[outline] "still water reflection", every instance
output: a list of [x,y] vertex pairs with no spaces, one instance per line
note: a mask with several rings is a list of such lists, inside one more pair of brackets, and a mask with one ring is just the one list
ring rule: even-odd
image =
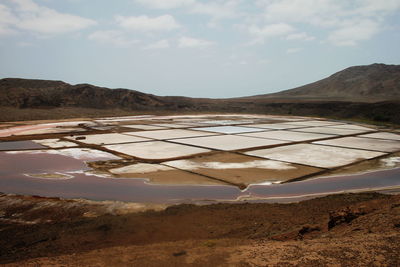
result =
[[[400,186],[400,168],[357,175],[316,179],[285,184],[265,185],[254,185],[242,191],[233,186],[203,186],[153,185],[147,184],[141,179],[111,179],[83,173],[83,171],[90,170],[82,160],[62,155],[39,152],[32,154],[28,152],[9,153],[0,151],[0,192],[28,195],[69,198],[81,198],[97,200],[111,200],[162,203],[178,203],[195,201],[214,200],[224,201],[236,199],[240,197],[273,198],[288,198],[310,194],[322,194],[341,191],[394,186]],[[26,174],[41,174],[43,173],[62,173],[73,176],[73,179],[41,179],[27,176]]]

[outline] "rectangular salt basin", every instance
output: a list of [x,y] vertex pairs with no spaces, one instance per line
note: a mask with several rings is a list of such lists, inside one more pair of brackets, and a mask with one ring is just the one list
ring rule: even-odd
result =
[[265,123],[263,124],[257,124],[241,125],[244,127],[252,127],[266,129],[274,129],[279,130],[290,129],[295,128],[304,127],[306,126],[301,126],[285,124],[281,123]]
[[166,128],[172,128],[176,129],[183,128],[187,128],[191,127],[190,125],[186,124],[167,123],[155,123],[150,125],[158,126]]
[[385,132],[376,132],[378,133],[374,133],[368,134],[360,135],[360,137],[374,138],[378,139],[382,139],[395,140],[400,141],[400,135],[398,134],[391,133]]
[[337,124],[339,125],[334,125],[326,126],[326,128],[335,128],[346,129],[357,130],[374,131],[375,129],[358,125],[350,124]]
[[136,124],[132,125],[121,125],[124,127],[137,129],[144,130],[159,130],[166,129],[166,127],[157,126],[153,125],[139,124],[134,125]]
[[340,122],[325,121],[315,120],[310,120],[308,121],[298,121],[283,123],[288,125],[305,126],[322,126],[337,125],[344,124]]
[[41,140],[33,140],[33,142],[34,142],[41,145],[46,146],[50,148],[57,148],[70,147],[74,147],[78,145],[72,142],[64,141],[60,139],[43,139]]
[[147,179],[149,183],[153,184],[182,185],[220,185],[225,183],[220,181],[211,179],[207,177],[184,171],[174,168],[162,165],[156,164],[141,163],[137,163],[126,166],[112,169],[111,168],[110,172],[120,178],[138,178]]
[[[86,135],[70,137],[65,137],[68,139],[73,140],[77,140],[80,142],[90,144],[95,144],[99,145],[106,144],[112,144],[123,143],[136,142],[149,141],[149,139],[122,134],[114,133],[110,133],[108,134],[104,134]],[[80,139],[83,138],[85,139]]]
[[149,138],[159,140],[163,140],[179,138],[184,138],[193,137],[204,136],[215,135],[215,133],[211,133],[199,131],[180,129],[170,129],[166,130],[144,131],[133,132],[129,133],[124,133],[126,134],[133,135],[141,137]]
[[300,132],[317,133],[325,134],[342,135],[352,135],[356,134],[363,133],[370,131],[371,130],[365,130],[347,129],[337,128],[317,127],[306,127],[308,128],[294,129],[292,131]]
[[105,148],[122,153],[139,158],[144,159],[152,159],[156,160],[161,159],[170,159],[188,156],[198,154],[210,152],[210,150],[189,146],[179,144],[175,144],[161,141],[153,141],[149,142],[133,143],[128,144],[114,145],[109,145],[105,146]]
[[273,120],[290,121],[290,122],[293,121],[303,121],[308,120],[311,118],[303,117],[289,117],[283,116],[285,117],[280,116],[268,115],[266,115],[267,118]]
[[320,141],[313,143],[334,146],[353,148],[361,149],[378,151],[387,152],[394,152],[400,150],[400,141],[392,140],[375,139],[371,138],[357,137],[344,137],[342,138],[338,138],[330,140]]
[[219,133],[232,134],[244,133],[251,132],[265,131],[265,129],[255,128],[246,127],[234,126],[217,126],[215,127],[208,127],[194,128],[194,130],[197,130],[211,132]]
[[202,124],[207,125],[215,125],[226,126],[230,125],[245,124],[251,123],[254,121],[250,120],[208,120],[210,121],[205,121],[201,122]]
[[385,153],[353,149],[327,146],[312,144],[297,144],[293,145],[290,145],[274,148],[251,151],[244,153],[248,155],[271,159],[317,167],[326,168],[332,168],[347,165],[358,161],[362,159],[370,159],[387,154]]
[[264,132],[250,133],[242,134],[240,135],[247,136],[260,138],[273,139],[291,141],[295,142],[313,140],[321,139],[325,138],[334,137],[334,135],[321,134],[311,133],[306,133],[290,131],[278,130],[276,131],[270,131]]
[[191,145],[220,150],[228,151],[245,149],[259,147],[267,146],[271,146],[288,143],[287,141],[273,140],[262,139],[243,136],[231,135],[221,135],[217,136],[199,137],[184,139],[175,139],[174,142]]
[[321,171],[321,169],[277,161],[257,158],[233,153],[222,152],[217,154],[200,156],[194,158],[183,160],[179,160],[164,162],[163,164],[179,169],[185,170],[226,181],[230,183],[247,185],[257,183],[269,182],[272,183],[278,183],[307,175]]

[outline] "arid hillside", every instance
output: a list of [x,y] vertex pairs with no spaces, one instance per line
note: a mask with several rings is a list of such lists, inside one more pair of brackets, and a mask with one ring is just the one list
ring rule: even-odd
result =
[[365,102],[374,101],[382,101],[387,100],[400,99],[400,65],[373,64],[365,66],[354,66],[338,72],[322,80],[292,89],[272,94],[254,96],[254,98],[296,98],[307,99],[334,100],[361,101]]
[[278,93],[229,99],[205,99],[176,96],[157,96],[127,89],[111,89],[85,84],[72,85],[61,81],[55,81],[7,78],[0,80],[0,121],[51,119],[82,117],[114,116],[149,113],[250,113],[287,115],[318,116],[341,119],[354,119],[372,122],[400,124],[400,65],[371,64],[373,65],[352,67],[339,72],[327,78],[311,84]]
[[76,107],[87,108],[108,109],[117,108],[134,110],[143,109],[162,108],[167,106],[167,103],[160,97],[149,94],[142,93],[137,91],[125,89],[111,89],[85,84],[71,85],[61,81],[54,81],[7,78],[0,80],[0,105],[19,108],[40,108],[63,107]]

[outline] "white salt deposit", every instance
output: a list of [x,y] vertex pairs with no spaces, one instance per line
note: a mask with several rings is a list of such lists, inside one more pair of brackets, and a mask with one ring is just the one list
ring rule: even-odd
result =
[[338,135],[352,135],[366,132],[371,130],[353,129],[334,128],[322,127],[306,127],[308,128],[293,129],[292,131],[304,132],[313,133],[329,134]]
[[353,149],[310,144],[298,144],[294,145],[290,145],[267,149],[257,150],[244,153],[253,156],[257,156],[270,159],[279,160],[287,162],[302,164],[318,167],[327,168],[342,166],[364,159],[374,158],[385,154],[385,153]]
[[33,140],[33,142],[52,148],[73,147],[78,145],[76,144],[71,142],[65,141],[63,141],[59,139],[43,139],[41,140]]
[[334,125],[326,126],[326,128],[336,128],[345,129],[360,130],[371,131],[375,130],[375,129],[358,125],[350,124],[342,124],[338,125]]
[[334,137],[334,135],[323,134],[315,133],[310,133],[298,132],[281,130],[277,130],[275,131],[257,132],[253,133],[239,134],[245,136],[272,139],[291,141],[296,141],[294,142],[313,140]]
[[253,124],[243,125],[241,126],[247,127],[251,127],[267,129],[274,129],[279,130],[290,129],[294,128],[305,127],[305,126],[292,125],[280,123],[265,123],[263,124]]
[[29,177],[42,179],[51,180],[64,180],[73,179],[74,177],[74,176],[69,174],[57,172],[53,173],[47,173],[29,174],[24,174],[24,175]]
[[183,124],[167,123],[154,123],[156,124],[152,124],[150,125],[159,126],[165,128],[172,128],[176,129],[181,128],[189,128],[190,126],[191,125]]
[[400,141],[400,135],[398,134],[386,132],[376,132],[378,133],[374,133],[368,134],[360,135],[360,137],[374,138],[378,139],[382,139],[395,140]]
[[382,164],[386,167],[396,167],[400,166],[400,157],[388,157],[390,158],[385,158],[380,160]]
[[136,157],[144,159],[167,159],[180,157],[198,154],[209,152],[210,150],[178,144],[174,144],[161,141],[156,141],[152,142],[145,142],[135,143],[116,145],[109,145],[105,147],[111,150],[119,152]]
[[165,162],[164,164],[180,169],[188,170],[205,169],[238,169],[255,168],[266,169],[283,170],[296,169],[296,167],[290,165],[292,164],[277,161],[267,160],[257,160],[245,162],[237,163],[215,162],[199,162],[188,160],[178,160],[174,161]]
[[78,139],[76,138],[85,138],[77,141],[84,143],[101,145],[104,144],[112,144],[123,143],[136,142],[147,141],[149,140],[145,138],[132,136],[128,135],[129,133],[120,134],[118,133],[111,133],[107,134],[84,135],[71,137],[66,137],[67,139],[76,140]]
[[217,136],[198,137],[183,139],[175,139],[174,142],[198,146],[215,149],[221,150],[228,151],[251,148],[276,145],[281,144],[288,143],[288,141],[274,140],[269,140],[265,139],[242,136],[234,135],[221,135]]
[[295,121],[286,123],[289,125],[304,126],[323,126],[336,125],[343,124],[345,123],[329,121],[319,120],[310,120],[308,121]]
[[83,148],[67,148],[69,149],[52,150],[48,150],[45,152],[52,154],[56,154],[70,157],[81,160],[88,161],[107,160],[120,159],[120,157],[118,157],[112,154],[102,151],[93,149]]
[[108,160],[121,159],[121,158],[109,153],[98,150],[85,148],[66,148],[68,149],[63,149],[55,150],[51,149],[47,150],[40,150],[18,151],[9,151],[4,153],[13,154],[25,154],[23,153],[30,154],[50,154],[66,156],[80,160],[87,161],[93,161]]
[[156,172],[161,171],[165,171],[174,170],[174,169],[169,167],[157,164],[137,163],[138,164],[134,164],[118,168],[111,169],[110,172],[116,174],[126,174],[133,173],[137,174],[138,173],[142,174]]
[[210,133],[206,132],[192,130],[180,129],[169,129],[167,130],[143,131],[124,133],[128,135],[140,136],[138,137],[150,138],[159,140],[163,140],[179,138],[184,138],[193,137],[204,136],[215,135],[214,133]]
[[167,129],[164,127],[151,125],[139,124],[134,124],[130,125],[123,125],[123,127],[130,128],[145,130],[154,130]]
[[194,128],[194,130],[204,131],[211,132],[219,133],[232,134],[244,133],[253,132],[265,131],[267,129],[263,129],[251,127],[229,126],[218,126],[216,127],[206,127]]
[[387,152],[394,152],[400,150],[400,141],[390,140],[377,139],[360,137],[342,137],[344,138],[339,138],[328,140],[316,142],[313,143],[335,146],[353,148],[361,149],[378,151]]

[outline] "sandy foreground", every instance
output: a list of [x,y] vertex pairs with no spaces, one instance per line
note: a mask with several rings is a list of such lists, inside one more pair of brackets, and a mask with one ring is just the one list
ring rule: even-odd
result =
[[164,206],[117,202],[98,202],[79,200],[66,200],[6,195],[0,195],[0,263],[6,266],[400,266],[400,196],[371,193],[357,194],[336,195],[290,204],[219,204],[199,206],[193,205]]

